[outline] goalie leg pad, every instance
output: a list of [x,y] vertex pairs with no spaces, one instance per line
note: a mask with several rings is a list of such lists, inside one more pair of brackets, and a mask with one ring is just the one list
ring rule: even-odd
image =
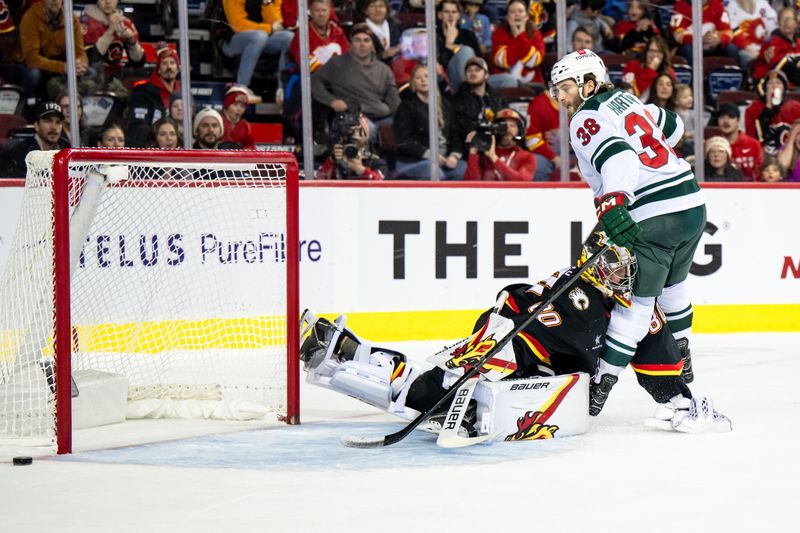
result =
[[346,317],[342,314],[333,323],[323,318],[318,318],[307,310],[301,319],[302,342],[300,355],[307,373],[306,382],[339,392],[400,416],[413,418],[414,414],[409,414],[405,408],[405,399],[408,389],[420,373],[407,361],[404,354],[388,349],[377,347],[361,339],[345,327]]
[[497,439],[509,441],[545,439],[586,433],[589,427],[588,402],[590,376],[581,372],[572,374],[552,376],[540,376],[522,379],[509,379],[498,382],[481,381],[477,385],[474,396],[478,403],[477,428],[480,434],[497,435]]

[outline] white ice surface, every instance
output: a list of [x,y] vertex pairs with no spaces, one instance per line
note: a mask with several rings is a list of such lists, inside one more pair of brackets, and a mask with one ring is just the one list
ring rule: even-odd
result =
[[[466,531],[713,532],[800,532],[800,334],[697,335],[694,343],[695,393],[711,393],[718,410],[732,417],[734,432],[720,435],[673,434],[644,428],[641,421],[652,413],[653,404],[628,370],[614,390],[604,411],[586,435],[549,441],[489,444],[448,451],[435,446],[433,436],[416,433],[395,446],[370,451],[343,448],[337,440],[344,435],[380,435],[400,429],[400,422],[346,397],[313,387],[302,387],[302,425],[294,427],[273,424],[140,421],[76,432],[73,456],[37,458],[31,466],[11,466],[9,448],[0,450],[0,532],[307,532],[414,532]],[[442,343],[408,343],[397,346],[419,357]],[[152,444],[119,447],[134,442],[156,442]]]

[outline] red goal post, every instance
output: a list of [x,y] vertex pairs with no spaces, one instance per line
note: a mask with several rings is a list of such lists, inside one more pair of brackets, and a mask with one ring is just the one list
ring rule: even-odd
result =
[[[177,417],[168,409],[151,407],[154,398],[173,404],[189,401],[202,418],[257,418],[265,407],[290,424],[299,423],[298,302],[298,164],[293,154],[278,152],[191,150],[67,149],[56,153],[36,152],[29,156],[24,206],[1,290],[13,287],[32,312],[39,306],[52,309],[52,318],[24,318],[25,308],[0,314],[0,331],[7,339],[0,353],[0,436],[54,438],[58,453],[69,453],[72,448],[73,411],[71,378],[83,367],[127,379],[129,418],[132,405],[140,406],[135,417]],[[52,299],[40,278],[52,267]],[[50,416],[55,424],[49,429],[30,421]],[[52,234],[44,238],[34,224],[50,225]],[[41,201],[49,195],[51,214]],[[20,276],[26,267],[34,273]]]

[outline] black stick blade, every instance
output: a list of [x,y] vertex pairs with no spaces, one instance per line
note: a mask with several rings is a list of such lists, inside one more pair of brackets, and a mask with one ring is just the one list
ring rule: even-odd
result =
[[350,436],[345,436],[340,439],[340,441],[344,446],[354,448],[376,448],[386,446],[385,442],[386,438],[382,436],[378,437]]

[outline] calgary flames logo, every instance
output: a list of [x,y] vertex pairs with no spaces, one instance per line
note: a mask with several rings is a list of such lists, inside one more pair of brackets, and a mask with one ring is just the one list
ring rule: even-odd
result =
[[9,32],[15,29],[14,23],[7,5],[4,0],[0,0],[0,33],[4,33]]
[[444,363],[447,368],[454,369],[462,367],[466,370],[478,363],[497,343],[494,338],[493,334],[484,339],[480,339],[484,331],[483,329],[475,334],[469,342],[461,346],[451,353],[451,358]]
[[523,417],[518,418],[517,423],[517,432],[505,437],[504,441],[551,439],[559,428],[557,425],[546,425],[542,423],[548,418],[539,411],[527,411]]

